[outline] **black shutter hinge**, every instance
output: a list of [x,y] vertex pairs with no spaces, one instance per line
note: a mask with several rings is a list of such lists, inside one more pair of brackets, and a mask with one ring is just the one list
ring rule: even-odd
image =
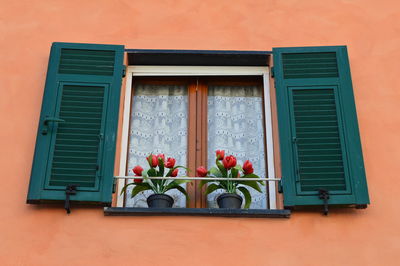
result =
[[67,184],[65,194],[66,192],[66,197],[64,207],[65,211],[66,209],[67,214],[69,214],[71,213],[70,206],[71,208],[70,201],[70,195],[74,195],[78,192],[76,191],[77,185],[68,185]]
[[126,67],[127,66],[123,65],[122,72],[122,77],[125,77],[126,75]]
[[330,197],[329,195],[329,191],[328,191],[324,189],[318,189],[319,196],[320,197],[318,198],[323,200],[324,208],[324,215],[328,215],[329,210],[328,209],[328,201]]
[[278,193],[283,193],[283,189],[282,178],[278,181]]
[[114,177],[112,189],[112,193],[115,193],[116,191],[117,183],[115,178]]
[[271,67],[271,77],[274,78],[275,76],[275,68],[273,67]]

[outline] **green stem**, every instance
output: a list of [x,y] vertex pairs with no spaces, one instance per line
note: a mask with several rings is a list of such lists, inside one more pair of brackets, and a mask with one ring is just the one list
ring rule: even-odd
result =
[[151,187],[154,193],[155,192],[156,194],[156,188],[153,183],[152,180],[148,179],[146,181]]
[[166,180],[161,180],[160,188],[161,190],[161,194],[163,194],[164,193],[165,183]]
[[227,185],[228,190],[227,191],[228,193],[232,193],[231,192],[232,183],[230,179],[230,174],[228,170],[227,172],[227,176],[228,180]]

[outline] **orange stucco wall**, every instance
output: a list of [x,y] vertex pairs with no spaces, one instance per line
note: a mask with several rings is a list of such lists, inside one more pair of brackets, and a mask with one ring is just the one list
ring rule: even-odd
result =
[[[53,1],[1,0],[0,5],[0,121],[2,127],[0,131],[0,265],[293,265],[399,265],[400,249],[399,175],[400,171],[400,114],[399,110],[400,94],[399,64],[400,58],[400,4],[395,0],[344,0],[340,1],[302,0],[254,0],[250,1],[214,0],[189,1],[179,0],[141,1],[133,0]],[[359,122],[370,194],[372,204],[365,210],[334,210],[327,218],[316,212],[295,212],[290,219],[271,219],[168,217],[104,217],[102,209],[74,209],[72,215],[67,216],[62,208],[35,207],[25,204],[50,45],[54,41],[123,44],[128,48],[270,50],[275,46],[348,45]]]

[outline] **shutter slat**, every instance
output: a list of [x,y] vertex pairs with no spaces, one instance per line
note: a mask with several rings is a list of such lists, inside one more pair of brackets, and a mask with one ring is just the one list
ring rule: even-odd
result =
[[290,53],[282,55],[283,69],[283,75],[285,79],[302,78],[312,78],[337,77],[339,76],[336,59],[336,53]]
[[[295,123],[294,125],[296,133],[297,143],[297,156],[299,163],[299,172],[300,186],[302,191],[310,191],[313,189],[326,189],[345,190],[346,186],[342,154],[342,148],[340,145],[340,139],[335,99],[334,93],[332,89],[309,89],[305,90],[292,90],[293,104],[293,111]],[[317,146],[311,149],[309,145],[304,145],[304,141],[311,141],[308,143]],[[320,104],[322,101],[329,101],[331,104]],[[299,96],[302,97],[303,101],[298,101]],[[304,117],[308,118],[304,124]],[[333,168],[331,161],[335,161]],[[324,96],[320,100],[318,96]],[[315,140],[324,140],[318,142]],[[308,161],[307,167],[304,167]],[[332,142],[334,147],[332,149]]]
[[96,164],[97,160],[97,158],[84,157],[70,156],[54,156],[55,160],[54,164],[59,163],[74,163],[76,162],[81,163]]
[[63,74],[95,75],[112,76],[114,72],[115,56],[115,51],[93,50],[66,49],[61,49],[60,63],[59,66],[58,73]]
[[[54,156],[50,179],[50,185],[54,184],[66,186],[70,183],[58,180],[58,177],[63,175],[70,176],[74,182],[78,182],[81,186],[92,187],[95,185],[96,171],[92,170],[97,168],[98,163],[99,141],[98,137],[101,129],[101,118],[103,115],[103,102],[99,103],[99,99],[104,99],[104,87],[96,86],[81,86],[66,85],[64,87],[60,109],[60,118],[65,120],[66,122],[59,125],[56,136],[56,142],[54,152]],[[81,91],[83,87],[85,91],[97,92],[96,94],[86,96],[84,101],[74,101],[74,106],[69,106],[70,102],[65,95],[73,91]],[[79,117],[80,121],[84,121],[89,118],[91,122],[95,121],[96,123],[77,123],[72,117]],[[77,161],[86,162],[85,167],[80,164],[77,171],[75,168],[73,162]],[[60,169],[57,165],[70,163],[69,170],[64,168]],[[75,142],[70,141],[79,138],[81,146],[77,146]],[[88,180],[83,181],[78,179],[79,176]],[[96,104],[96,107],[89,107],[90,104]],[[90,149],[85,149],[85,147],[90,147]],[[62,180],[67,180],[64,176]],[[86,173],[89,175],[80,175]]]
[[327,52],[327,53],[322,52],[320,53],[288,53],[282,55],[283,71],[283,75],[285,79],[304,78],[313,78],[338,77],[338,69],[337,64],[336,53]]
[[65,143],[71,140],[82,141],[86,142],[87,141],[89,145],[89,142],[93,143],[94,142],[98,142],[99,137],[92,134],[87,135],[81,134],[69,134],[59,133],[58,136],[56,143],[58,140],[62,140]]

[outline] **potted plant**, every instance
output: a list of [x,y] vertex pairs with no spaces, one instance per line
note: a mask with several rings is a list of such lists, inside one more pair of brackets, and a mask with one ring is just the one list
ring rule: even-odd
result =
[[226,191],[217,198],[217,203],[220,208],[229,208],[240,209],[243,199],[238,193],[239,190],[243,194],[245,201],[244,208],[249,208],[252,200],[251,194],[247,187],[250,187],[261,193],[262,192],[259,184],[264,185],[264,183],[260,180],[234,180],[240,177],[243,178],[260,178],[254,172],[252,164],[249,160],[246,160],[242,166],[237,164],[236,158],[232,155],[226,156],[224,150],[216,150],[216,167],[212,167],[208,170],[202,166],[197,169],[197,175],[200,177],[211,177],[224,178],[224,180],[202,180],[200,183],[200,188],[206,184],[209,183],[205,192],[206,195],[218,189],[222,189]]
[[170,190],[176,189],[185,195],[185,196],[188,201],[188,195],[185,189],[180,185],[191,181],[187,180],[181,180],[177,179],[173,180],[163,179],[150,179],[147,177],[176,177],[178,174],[179,168],[187,169],[182,166],[175,166],[176,159],[170,157],[165,160],[164,154],[154,155],[150,154],[146,159],[150,167],[146,172],[141,166],[135,166],[133,169],[135,176],[142,176],[144,179],[135,178],[133,183],[126,184],[122,189],[121,194],[125,193],[128,186],[135,185],[131,193],[132,198],[136,196],[140,192],[150,190],[155,192],[147,198],[147,203],[150,208],[171,208],[174,202],[173,198],[165,193]]

